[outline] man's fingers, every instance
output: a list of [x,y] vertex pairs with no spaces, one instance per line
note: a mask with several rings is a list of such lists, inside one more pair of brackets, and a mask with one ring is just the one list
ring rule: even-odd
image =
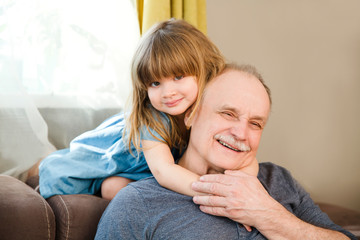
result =
[[200,177],[200,179],[201,182],[212,182],[221,183],[227,185],[230,183],[231,183],[232,176],[223,174],[207,174]]
[[244,224],[243,225],[248,232],[251,232],[252,230],[253,229],[249,226]]
[[210,214],[216,216],[220,216],[227,217],[227,212],[226,212],[224,207],[216,207],[204,206],[200,206],[200,210],[205,213]]
[[195,191],[207,194],[215,195],[220,196],[226,196],[228,189],[226,185],[220,183],[212,182],[196,182],[192,183],[192,189]]
[[219,207],[223,208],[227,206],[226,200],[222,197],[216,196],[194,196],[193,198],[193,202],[199,205],[204,206],[215,207]]

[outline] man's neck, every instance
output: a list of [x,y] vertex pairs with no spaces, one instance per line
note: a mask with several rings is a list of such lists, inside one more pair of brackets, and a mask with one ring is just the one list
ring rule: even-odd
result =
[[[184,153],[178,162],[178,166],[179,165],[199,175],[202,175],[207,174],[207,168],[208,168],[204,161],[201,161],[201,159],[195,157],[195,155],[190,153],[189,147]],[[192,160],[189,159],[192,157]]]

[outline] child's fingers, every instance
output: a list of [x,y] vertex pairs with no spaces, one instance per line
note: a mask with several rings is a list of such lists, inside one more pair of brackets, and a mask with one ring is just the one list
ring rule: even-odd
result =
[[251,232],[252,230],[253,229],[249,226],[244,224],[243,225],[248,232]]

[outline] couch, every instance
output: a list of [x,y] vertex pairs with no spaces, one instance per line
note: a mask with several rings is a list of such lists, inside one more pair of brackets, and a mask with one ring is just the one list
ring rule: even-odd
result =
[[58,195],[51,197],[46,200],[42,198],[38,191],[38,176],[29,178],[25,183],[13,177],[4,175],[0,175],[0,239],[7,240],[22,240],[26,239],[31,240],[42,240],[51,239],[72,240],[93,239],[95,235],[98,222],[109,201],[98,196],[81,194],[75,195]]
[[[94,195],[59,195],[51,197],[46,200],[42,198],[38,192],[38,176],[30,177],[25,183],[15,178],[4,175],[0,175],[0,239],[7,240],[15,240],[19,239],[38,240],[49,239],[74,240],[93,239],[95,235],[98,222],[109,201]],[[321,209],[328,214],[335,223],[352,232],[360,240],[360,213],[356,211],[330,204],[322,203],[318,203]]]

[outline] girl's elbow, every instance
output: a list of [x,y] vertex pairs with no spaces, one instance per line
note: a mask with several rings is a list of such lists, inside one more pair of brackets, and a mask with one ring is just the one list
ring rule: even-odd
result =
[[158,172],[154,172],[153,175],[157,181],[161,186],[165,186],[164,185],[166,182],[166,177],[161,172],[157,171]]

